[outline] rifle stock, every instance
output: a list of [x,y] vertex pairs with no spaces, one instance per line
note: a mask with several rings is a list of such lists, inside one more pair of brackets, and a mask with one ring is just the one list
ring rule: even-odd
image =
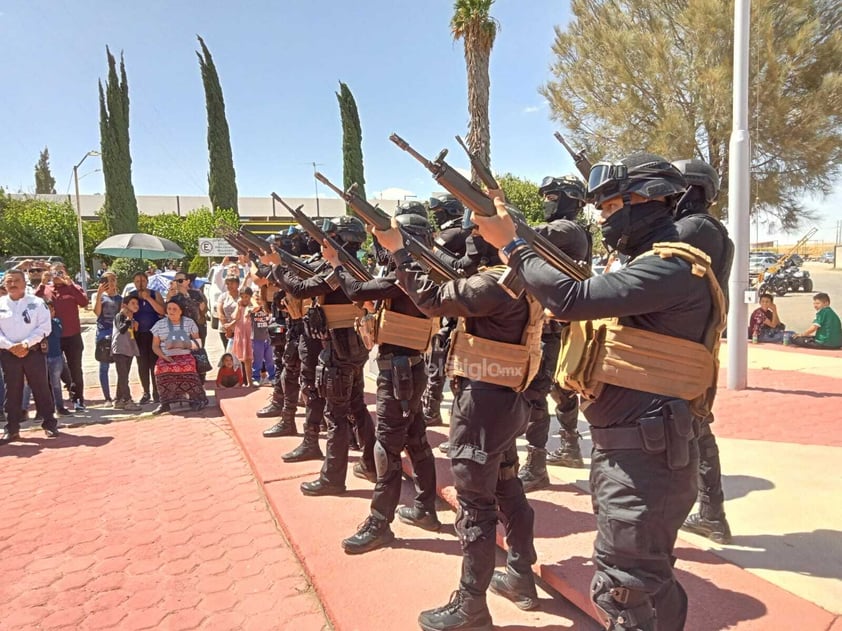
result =
[[[316,179],[338,195],[364,223],[376,229],[383,231],[391,228],[391,217],[384,211],[378,207],[373,205],[355,193],[356,184],[353,184],[346,192],[336,186],[321,173],[315,172]],[[399,231],[403,239],[404,248],[417,260],[425,266],[436,281],[453,280],[462,277],[458,272],[443,262],[427,247],[404,229],[398,225]]]
[[[486,217],[495,216],[497,212],[493,201],[475,185],[443,160],[444,150],[433,162],[427,159],[416,151],[404,140],[395,134],[391,134],[390,139],[424,165],[441,185],[477,215]],[[588,268],[576,262],[547,239],[533,230],[528,224],[519,210],[507,204],[509,210],[516,227],[517,235],[525,240],[543,258],[554,267],[577,280],[583,280],[591,275]],[[481,170],[490,175],[488,168],[483,165]],[[473,161],[479,159],[469,153]]]
[[373,277],[357,258],[346,250],[334,238],[329,236],[320,228],[301,210],[303,205],[294,209],[289,205],[279,196],[275,192],[271,192],[272,197],[291,213],[293,217],[304,229],[314,239],[320,244],[326,242],[336,251],[341,262],[357,280],[363,282],[372,280]]
[[575,152],[571,146],[567,142],[560,132],[556,131],[554,134],[555,138],[560,142],[574,160],[575,165],[586,182],[589,180],[590,171],[592,166],[584,151]]

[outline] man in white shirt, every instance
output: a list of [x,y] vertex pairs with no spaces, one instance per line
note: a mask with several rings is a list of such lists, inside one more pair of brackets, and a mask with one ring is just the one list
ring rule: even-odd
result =
[[22,405],[24,376],[30,387],[36,404],[37,413],[43,420],[42,427],[48,437],[56,437],[58,433],[51,390],[49,385],[45,357],[40,344],[50,335],[52,327],[50,313],[44,301],[36,296],[25,294],[26,280],[21,270],[9,270],[3,280],[8,295],[0,296],[0,365],[4,374],[6,389],[5,408],[7,423],[0,445],[20,439],[20,424],[23,417]]

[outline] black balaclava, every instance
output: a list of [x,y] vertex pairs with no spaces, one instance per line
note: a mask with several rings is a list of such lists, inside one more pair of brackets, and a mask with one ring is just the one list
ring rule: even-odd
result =
[[659,201],[650,201],[632,205],[626,199],[624,206],[609,217],[601,226],[604,242],[610,247],[620,253],[634,257],[646,250],[652,243],[652,236],[665,231],[667,227],[672,226],[671,209],[667,204]]

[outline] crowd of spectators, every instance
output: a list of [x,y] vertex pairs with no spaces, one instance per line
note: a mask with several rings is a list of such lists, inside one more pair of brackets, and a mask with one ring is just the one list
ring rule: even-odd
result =
[[[171,411],[174,405],[184,402],[197,411],[209,403],[204,388],[205,372],[200,372],[196,357],[202,353],[210,326],[218,328],[225,350],[225,384],[255,386],[274,378],[275,368],[267,335],[272,311],[255,296],[249,267],[245,261],[225,260],[212,269],[211,279],[220,289],[216,303],[209,306],[204,292],[190,285],[195,277],[176,269],[165,291],[149,289],[150,277],[159,272],[154,267],[134,274],[131,282],[120,288],[117,275],[104,263],[95,271],[96,287],[90,298],[61,264],[26,261],[7,273],[0,288],[0,359],[4,360],[0,378],[0,396],[6,403],[1,414],[8,422],[5,438],[15,440],[21,421],[27,418],[30,397],[35,399],[37,418],[44,422],[45,431],[56,432],[55,415],[67,416],[86,411],[85,388],[82,364],[84,349],[80,310],[90,306],[96,317],[95,348],[91,350],[99,364],[99,383],[105,406],[128,411],[142,411],[145,404],[156,403],[155,414]],[[137,401],[133,400],[129,383],[133,363],[143,391]],[[3,313],[14,314],[21,310],[21,322],[12,323]],[[112,364],[116,370],[116,388],[112,391]],[[20,371],[25,360],[27,371]]]

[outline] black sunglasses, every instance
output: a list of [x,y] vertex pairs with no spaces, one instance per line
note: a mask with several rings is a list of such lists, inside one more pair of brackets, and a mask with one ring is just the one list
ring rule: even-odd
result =
[[185,278],[179,278],[175,279],[175,282],[182,283],[180,282],[185,282],[189,279]]

